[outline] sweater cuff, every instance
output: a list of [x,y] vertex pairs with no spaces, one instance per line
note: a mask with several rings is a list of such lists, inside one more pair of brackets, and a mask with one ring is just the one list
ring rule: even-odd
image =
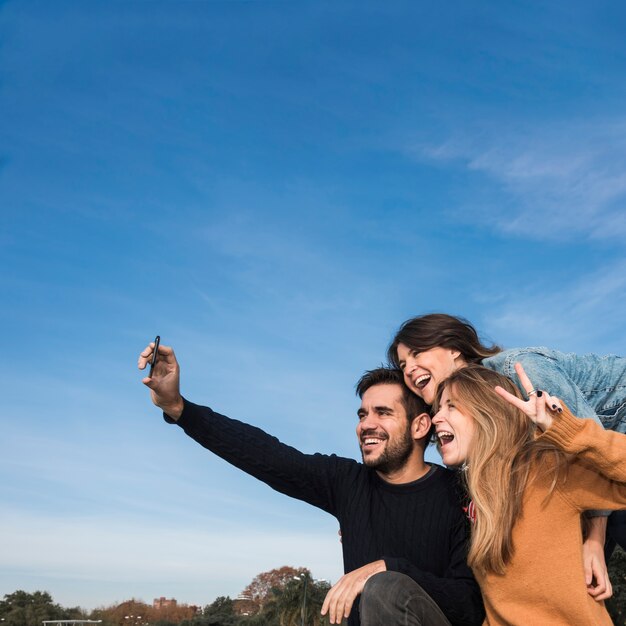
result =
[[168,413],[163,412],[163,417],[165,421],[169,424],[176,424],[180,426],[183,426],[187,420],[184,418],[188,418],[191,411],[191,403],[189,402],[183,397],[183,410],[180,417],[177,419],[175,419],[167,414]]
[[398,572],[402,573],[399,562],[399,559],[394,557],[387,557],[383,556],[382,559],[384,561],[387,571],[391,571]]
[[566,452],[575,452],[574,447],[574,441],[577,435],[581,432],[585,425],[585,420],[576,417],[565,407],[562,413],[554,415],[552,426],[538,438],[553,443]]

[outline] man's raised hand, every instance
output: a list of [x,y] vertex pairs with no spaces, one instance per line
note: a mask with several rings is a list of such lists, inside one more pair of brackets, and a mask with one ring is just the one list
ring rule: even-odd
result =
[[[183,407],[183,400],[180,394],[180,369],[173,350],[170,346],[159,345],[157,359],[151,377],[147,376],[141,382],[150,388],[152,401],[168,415],[174,419],[178,419],[182,413]],[[155,345],[152,341],[141,353],[138,360],[138,368],[143,371],[152,360]]]

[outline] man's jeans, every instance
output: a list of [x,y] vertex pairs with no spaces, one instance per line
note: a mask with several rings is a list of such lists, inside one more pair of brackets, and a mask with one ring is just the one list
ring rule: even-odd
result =
[[360,616],[361,626],[451,626],[448,620],[434,601],[414,580],[404,574],[391,571],[387,571],[373,575],[365,584],[360,600]]

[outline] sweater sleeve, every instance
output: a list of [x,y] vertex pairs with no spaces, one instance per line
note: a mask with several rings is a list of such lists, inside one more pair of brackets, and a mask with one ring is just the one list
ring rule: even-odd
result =
[[388,570],[406,574],[421,586],[437,604],[453,626],[478,626],[483,623],[485,614],[482,598],[479,587],[466,561],[467,557],[467,532],[464,524],[459,524],[454,536],[451,541],[451,550],[449,566],[443,576],[438,576],[422,570],[406,559],[383,557]]
[[626,435],[602,428],[593,419],[577,419],[566,408],[561,415],[554,418],[553,425],[539,437],[544,440],[555,444],[565,452],[577,456],[569,467],[564,492],[580,509],[601,508],[619,509],[626,507]]
[[[334,478],[343,466],[357,463],[349,459],[343,459],[334,455],[305,454],[287,445],[260,429],[217,413],[209,408],[184,400],[183,413],[176,423],[189,436],[201,445],[226,461],[268,485],[276,491],[316,506],[336,516]],[[164,415],[166,421],[173,422],[169,416]]]

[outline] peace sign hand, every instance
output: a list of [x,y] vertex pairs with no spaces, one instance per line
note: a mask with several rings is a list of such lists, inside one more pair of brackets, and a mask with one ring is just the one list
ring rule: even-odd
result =
[[495,386],[495,391],[512,405],[518,408],[530,418],[541,430],[545,431],[552,425],[554,412],[562,412],[562,407],[558,398],[551,396],[546,391],[535,390],[531,382],[520,363],[515,363],[515,369],[523,388],[528,396],[528,400],[524,401],[499,386]]

